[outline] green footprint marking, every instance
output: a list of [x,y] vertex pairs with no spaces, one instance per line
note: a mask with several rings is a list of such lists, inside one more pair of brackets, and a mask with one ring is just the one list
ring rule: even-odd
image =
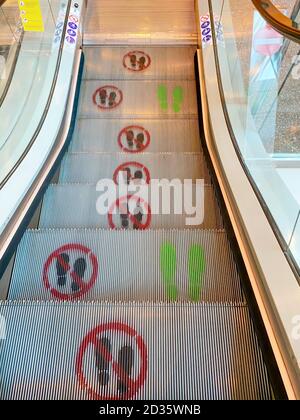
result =
[[166,288],[166,292],[170,300],[176,300],[178,295],[177,286],[176,288],[175,280],[177,263],[176,254],[176,249],[171,243],[165,242],[167,243],[162,244],[160,251],[160,264],[161,270],[165,284]]
[[160,104],[161,109],[163,110],[167,110],[168,108],[168,97],[167,86],[165,85],[159,85],[158,88],[157,93]]
[[[183,88],[179,86],[176,86],[173,90],[173,111],[178,114],[181,110],[181,106],[183,102]],[[157,90],[157,94],[161,109],[165,111],[168,109],[168,90],[166,85],[159,85]]]
[[175,113],[179,113],[181,109],[181,107],[183,100],[183,91],[182,87],[178,86],[174,88],[173,93],[173,109]]
[[[191,300],[196,302],[200,300],[203,283],[203,275],[205,271],[206,265],[204,249],[200,245],[194,244],[189,248],[188,257],[188,278],[189,276],[188,294]],[[167,297],[171,300],[176,300],[178,296],[178,290],[175,281],[177,266],[176,247],[167,241],[166,243],[162,244],[160,250],[160,266],[163,278],[166,288]]]
[[194,301],[199,301],[202,288],[203,280],[203,276],[205,269],[205,256],[204,251],[202,247],[198,245],[192,245],[189,250],[188,261],[189,283],[189,297]]

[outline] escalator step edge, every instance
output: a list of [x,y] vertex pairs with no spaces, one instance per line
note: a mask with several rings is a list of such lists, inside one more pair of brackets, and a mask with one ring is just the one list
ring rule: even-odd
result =
[[0,399],[100,399],[104,398],[135,399],[271,399],[271,392],[266,371],[247,308],[244,304],[177,304],[133,303],[129,304],[115,303],[54,303],[6,302],[0,304],[0,315],[6,322],[6,338],[0,345],[1,370]]

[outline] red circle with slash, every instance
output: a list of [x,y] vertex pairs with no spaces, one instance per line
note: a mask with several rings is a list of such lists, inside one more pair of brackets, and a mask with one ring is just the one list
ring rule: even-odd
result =
[[[123,93],[120,89],[113,85],[106,85],[100,87],[94,92],[93,97],[93,102],[99,109],[104,110],[108,110],[113,109],[119,106],[123,100]],[[100,99],[100,104],[97,100],[97,98],[99,98],[101,90],[102,91],[104,90],[108,90],[112,92],[116,93],[116,99],[115,103],[111,106],[106,105],[106,102],[108,99],[107,95],[105,99],[105,104],[102,104]]]
[[[146,70],[151,64],[151,60],[150,56],[146,53],[142,51],[129,51],[123,58],[123,65],[127,70],[135,72],[140,72]],[[136,62],[137,66],[136,67],[132,66],[129,66],[127,63],[128,59],[130,62],[131,57],[135,55],[136,56],[142,56],[146,58],[145,63],[142,67],[140,67],[138,61]]]
[[78,23],[79,19],[75,16],[74,15],[70,15],[69,17],[69,21],[70,21],[74,23]]
[[[121,210],[126,204],[126,208],[123,214],[128,214],[128,217],[132,224],[136,225],[139,230],[144,230],[149,228],[151,221],[151,209],[149,205],[145,200],[138,196],[131,194],[120,198],[116,200],[116,202],[112,204],[109,210],[108,215],[108,222],[111,229],[116,229],[118,228],[115,224],[113,220],[113,214],[119,214],[114,211],[118,209]],[[146,212],[144,213],[147,217],[145,223],[142,223],[137,220],[134,214],[131,214],[127,208],[128,203],[130,200],[139,201],[145,206]]]
[[[87,390],[93,399],[100,400],[118,400],[122,399],[127,400],[133,397],[143,385],[146,379],[147,373],[147,348],[143,339],[135,330],[126,324],[118,322],[112,322],[99,325],[89,332],[84,338],[81,343],[77,353],[75,368],[77,378],[82,388]],[[127,386],[128,390],[125,394],[119,395],[102,395],[92,387],[85,375],[83,368],[84,356],[87,351],[89,346],[93,346],[100,353],[107,363],[111,363],[113,370],[117,375]],[[130,339],[135,341],[138,351],[140,362],[140,368],[136,379],[131,379],[120,364],[114,361],[111,353],[99,342],[98,337],[101,334],[107,332],[115,332],[122,333],[129,337]]]
[[[139,153],[143,151],[149,146],[151,138],[150,137],[150,133],[144,127],[135,125],[131,125],[133,126],[128,126],[122,129],[120,132],[118,136],[118,142],[119,146],[124,152],[133,153]],[[123,146],[122,139],[125,136],[126,137],[128,131],[134,131],[138,130],[141,132],[143,132],[146,137],[146,141],[140,149],[132,150],[124,145]],[[138,144],[138,143],[137,139],[133,139],[133,144]]]
[[120,172],[126,172],[126,168],[131,166],[132,167],[133,166],[138,169],[141,169],[143,172],[145,176],[145,181],[148,185],[150,182],[150,173],[148,169],[142,164],[138,162],[133,161],[131,162],[127,162],[122,164],[118,166],[113,175],[113,179],[116,185],[117,184],[118,186],[118,176]]
[[[97,258],[88,247],[81,245],[82,244],[70,243],[72,244],[67,244],[59,248],[50,255],[47,260],[44,266],[43,273],[43,280],[45,288],[49,290],[52,295],[57,299],[62,300],[70,300],[77,299],[81,297],[89,291],[94,285],[96,281],[98,273],[98,263]],[[70,275],[75,282],[81,289],[74,293],[63,293],[59,291],[55,288],[51,286],[49,279],[49,270],[51,265],[56,259],[65,270],[67,274],[71,269],[70,265],[63,260],[60,256],[63,252],[68,252],[79,251],[83,254],[89,257],[93,269],[92,272],[91,277],[88,282],[84,282],[74,271],[70,271]]]

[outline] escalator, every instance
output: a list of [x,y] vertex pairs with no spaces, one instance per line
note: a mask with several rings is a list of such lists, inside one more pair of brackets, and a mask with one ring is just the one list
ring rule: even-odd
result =
[[[170,399],[193,398],[270,398],[272,394],[267,374],[243,294],[241,282],[226,234],[202,150],[199,136],[194,65],[194,48],[138,46],[152,59],[151,71],[134,72],[123,67],[122,60],[130,48],[110,47],[89,47],[84,50],[85,68],[74,138],[61,166],[57,184],[50,185],[43,200],[38,228],[26,232],[18,248],[8,294],[8,301],[2,309],[11,332],[1,355],[1,394],[3,398],[84,398],[97,397]],[[197,229],[185,229],[183,215],[154,215],[147,230],[147,212],[139,221],[124,214],[114,216],[114,230],[110,230],[109,218],[98,214],[96,208],[98,180],[105,178],[113,179],[115,171],[119,166],[133,170],[146,167],[152,179],[204,179],[206,204],[204,223]],[[94,92],[100,92],[103,86],[115,86],[123,95],[123,103],[113,109],[100,110],[92,100]],[[178,88],[182,90],[180,110],[174,108],[172,93]],[[145,134],[140,153],[136,146],[138,135],[147,131],[151,136],[147,147]],[[167,92],[168,109],[161,109],[160,90]],[[122,153],[117,135],[125,128],[122,145],[129,150]],[[109,91],[101,93],[105,107],[109,106]],[[130,130],[134,133],[133,145],[130,139]],[[100,93],[95,103],[101,104]],[[128,223],[122,230],[124,219]]]
[[[151,399],[155,400],[198,399],[274,399],[272,377],[247,298],[247,279],[238,261],[223,207],[204,145],[194,59],[197,50],[195,45],[111,45],[83,45],[84,62],[74,132],[67,151],[16,251],[12,269],[8,275],[7,294],[0,304],[0,312],[6,324],[5,340],[0,341],[0,399]],[[99,199],[103,180],[117,188],[119,184],[141,186],[161,179],[174,180],[184,187],[186,179],[193,192],[201,179],[204,202],[202,211],[203,219],[195,224],[186,224],[192,213],[155,211],[156,201],[152,194],[147,201],[129,192],[117,196],[105,214],[99,211]],[[179,203],[173,197],[171,207]],[[158,198],[165,197],[162,190]]]

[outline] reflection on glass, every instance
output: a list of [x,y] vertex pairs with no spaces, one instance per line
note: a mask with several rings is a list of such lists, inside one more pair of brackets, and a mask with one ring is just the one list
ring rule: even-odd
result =
[[[298,93],[300,88],[300,45],[287,39],[273,29],[261,16],[249,0],[245,2],[237,2],[233,0],[224,1],[220,12],[220,3],[216,0],[211,0],[214,12],[214,21],[218,20],[217,27],[223,38],[217,37],[217,50],[226,109],[236,141],[249,172],[285,241],[287,250],[291,243],[300,209],[300,113]],[[300,7],[300,1],[279,1],[275,4],[285,15],[298,14]],[[296,252],[294,239],[293,252]],[[300,246],[298,241],[296,247]]]
[[5,92],[8,86],[11,71],[12,71],[19,45],[22,31],[18,15],[17,3],[10,0],[4,3],[0,10],[0,104],[2,103]]
[[271,0],[274,5],[274,6],[281,10],[285,10],[286,11],[286,15],[290,17],[294,21],[300,23],[300,1],[298,0]]

